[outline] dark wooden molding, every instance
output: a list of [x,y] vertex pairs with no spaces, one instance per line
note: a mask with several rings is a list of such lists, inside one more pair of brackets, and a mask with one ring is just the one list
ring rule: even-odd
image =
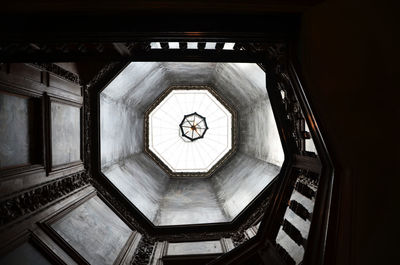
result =
[[166,256],[162,258],[163,264],[168,265],[182,265],[190,263],[190,264],[197,265],[201,265],[206,264],[220,256],[222,254],[199,254],[197,255],[182,255],[170,256]]
[[39,227],[59,246],[72,258],[79,264],[90,265],[90,263],[79,253],[61,236],[51,227],[52,224],[77,208],[90,199],[96,196],[96,191],[91,191],[93,192],[88,193],[82,198],[69,207],[54,215],[52,215],[44,221],[39,223]]
[[304,220],[312,219],[311,218],[311,213],[301,204],[295,200],[291,200],[289,203],[289,209],[290,209]]
[[81,82],[78,75],[68,71],[57,65],[53,63],[45,63],[33,62],[32,65],[33,65],[40,68],[41,69],[49,72],[55,74],[55,75],[64,79],[71,82],[79,85]]
[[[35,164],[0,171],[2,179],[11,177],[18,178],[24,178],[38,174],[44,171],[50,173],[50,158],[49,153],[51,150],[49,144],[50,136],[49,117],[50,113],[49,106],[50,99],[56,98],[61,101],[70,102],[81,104],[82,97],[80,92],[80,87],[77,83],[78,77],[74,74],[63,69],[51,63],[42,64],[38,63],[27,64],[23,63],[18,64],[14,63],[11,64],[3,63],[2,66],[3,71],[0,72],[0,88],[1,92],[10,93],[27,97],[38,100],[38,108],[41,109],[31,115],[35,115],[40,128],[40,135],[32,142],[43,147],[35,152]],[[55,177],[59,177],[61,172],[63,175],[71,173],[74,169],[76,173],[84,168],[75,163],[74,164],[66,165],[62,168],[68,169],[64,173],[59,170]],[[66,81],[60,82],[56,80],[60,78]],[[82,144],[83,146],[83,139],[81,139]]]
[[95,176],[89,180],[99,193],[115,210],[121,214],[121,218],[125,220],[145,236],[159,240],[180,241],[203,240],[211,240],[218,239],[222,237],[232,237],[235,245],[239,245],[248,239],[244,235],[246,229],[256,224],[264,214],[269,205],[271,198],[269,195],[274,187],[274,183],[272,183],[256,198],[254,202],[245,209],[242,214],[238,215],[233,221],[226,223],[210,224],[166,226],[160,227],[155,226],[133,205],[126,199],[124,195],[115,188],[105,176]]
[[120,252],[115,262],[113,263],[116,265],[130,265],[135,255],[137,247],[138,248],[140,241],[142,237],[140,233],[134,231],[129,238],[124,247]]
[[308,101],[306,94],[294,63],[291,61],[289,65],[289,75],[293,81],[293,88],[304,112],[306,113],[305,118],[318,153],[318,156],[321,161],[322,167],[319,177],[317,194],[315,199],[314,212],[311,223],[304,259],[304,264],[314,264],[319,265],[325,264],[326,260],[326,253],[328,229],[329,229],[332,198],[333,194],[333,188],[335,180],[333,163],[329,153],[327,145],[324,140],[320,127]]
[[35,93],[16,87],[11,86],[10,84],[0,78],[0,93],[4,93],[13,96],[27,98],[30,100],[31,109],[28,118],[30,123],[34,125],[35,131],[31,133],[34,138],[30,142],[34,142],[34,146],[29,146],[29,153],[30,160],[28,164],[23,165],[19,165],[13,166],[9,168],[4,168],[0,169],[0,181],[3,180],[8,179],[11,177],[18,177],[22,175],[43,172],[44,168],[44,157],[40,154],[44,154],[43,146],[42,143],[44,142],[43,129],[43,125],[41,124],[43,120],[42,114],[43,106],[43,98],[39,93]]
[[[79,264],[89,264],[89,262],[80,254],[63,238],[51,227],[52,224],[77,208],[89,200],[97,196],[109,207],[110,206],[109,202],[105,201],[103,197],[98,195],[97,190],[92,190],[91,192],[87,193],[77,201],[73,204],[61,211],[53,215],[51,215],[43,221],[38,224],[44,230],[47,235],[51,238],[71,257]],[[132,232],[117,256],[113,264],[118,265],[128,264],[132,258],[141,237],[139,233],[130,227],[132,230]],[[111,210],[121,219],[121,214],[111,207]],[[122,220],[129,226],[129,224],[123,218]]]
[[[44,51],[35,52],[30,54],[10,52],[9,47],[2,49],[4,61],[48,61],[73,59],[119,60],[108,64],[89,82],[83,86],[83,140],[82,144],[85,167],[88,173],[82,173],[82,180],[68,181],[65,186],[61,185],[58,192],[65,194],[90,182],[121,217],[143,235],[134,259],[133,264],[147,264],[156,240],[179,240],[183,241],[231,237],[238,248],[218,259],[216,264],[229,264],[224,262],[229,259],[231,264],[243,264],[251,259],[262,260],[275,256],[279,251],[273,243],[283,220],[294,185],[300,175],[309,169],[317,174],[317,184],[316,201],[312,217],[310,231],[305,250],[304,264],[320,265],[324,263],[324,259],[333,185],[333,166],[319,128],[290,57],[287,37],[277,36],[270,38],[264,34],[223,34],[217,32],[205,33],[201,37],[183,33],[130,35],[130,39],[122,33],[124,42],[131,42],[127,47],[133,51],[132,55],[98,51],[92,54],[89,45],[84,45],[72,52],[68,52],[64,56],[57,48],[50,51],[42,57]],[[267,189],[233,222],[225,224],[190,226],[175,226],[160,228],[154,226],[101,174],[99,141],[99,93],[130,60],[147,61],[210,61],[233,62],[256,62],[268,74],[267,85],[273,111],[286,157],[281,173],[272,186]],[[36,195],[26,192],[24,196],[19,195],[0,204],[5,213],[5,224],[26,215],[18,209],[30,209],[31,205],[36,205],[36,210],[48,204],[41,194],[48,194],[51,190],[38,188]],[[165,49],[157,50],[149,50],[148,43],[153,40],[165,43],[172,40],[184,43],[188,40],[202,42],[213,40],[219,43],[230,41],[240,43],[234,51],[225,51],[218,49],[210,52],[205,50],[189,51],[182,44],[179,52]],[[304,151],[305,139],[304,128],[306,122],[310,129],[310,133],[318,152],[318,157],[312,157]],[[254,224],[254,219],[259,221],[262,216],[262,221],[257,235],[249,240],[244,236],[244,230]],[[49,78],[48,74],[41,73],[41,80],[33,84],[44,91]],[[9,65],[2,63],[0,75],[10,75]],[[14,50],[23,50],[25,44],[17,43]],[[72,94],[70,100],[79,102],[80,97]],[[74,36],[83,41],[86,37],[78,34]],[[278,255],[276,264],[283,264]],[[248,218],[250,211],[256,211],[252,217]],[[44,203],[37,203],[37,195]],[[47,95],[52,96],[54,91]]]
[[21,218],[27,218],[49,205],[54,201],[63,197],[78,189],[88,185],[86,173],[82,171],[68,176],[47,182],[31,188],[27,190],[18,192],[17,194],[13,194],[1,199],[0,204],[0,226],[4,226],[17,221]]
[[[319,204],[330,201],[332,184],[333,179],[331,175],[333,171],[327,150],[324,144],[314,117],[302,90],[294,70],[289,62],[287,50],[283,46],[279,45],[268,48],[268,60],[260,66],[269,74],[267,85],[276,121],[280,130],[281,139],[284,144],[285,154],[297,154],[296,159],[285,160],[291,165],[278,181],[273,202],[267,210],[256,238],[268,245],[267,249],[259,251],[258,255],[265,263],[274,264],[275,259],[276,264],[293,263],[293,259],[289,258],[288,253],[279,250],[279,246],[269,242],[274,242],[283,219],[284,214],[288,206],[289,199],[293,191],[295,183],[302,183],[304,174],[312,174],[306,178],[311,180],[309,184],[317,190],[316,196],[316,202],[311,223],[310,232],[307,243],[301,236],[297,230],[292,234],[300,244],[305,245],[305,253],[303,264],[323,264],[324,251],[326,240],[328,214],[330,207],[328,202],[322,209]],[[326,159],[311,157],[305,152],[304,135],[304,126],[306,121],[309,125],[310,131],[317,148],[319,154]],[[238,257],[234,255],[225,255],[214,264],[245,264],[249,262],[238,262]],[[325,177],[325,183],[321,183],[324,170],[329,173]],[[250,45],[249,49],[261,49],[263,45],[254,46]],[[317,239],[311,238],[311,232]],[[315,197],[315,191],[313,191],[311,195]],[[309,240],[314,241],[310,245]],[[276,254],[267,254],[271,252]]]
[[48,246],[45,242],[33,232],[28,230],[26,230],[20,235],[6,246],[1,249],[0,250],[0,254],[1,256],[5,255],[22,244],[27,242],[31,244],[45,257],[50,260],[52,264],[59,265],[67,265],[53,250],[53,249]]
[[312,157],[304,155],[294,155],[294,159],[293,157],[294,162],[293,166],[302,169],[309,171],[315,172],[316,174],[320,174],[322,167],[322,165],[318,157]]
[[148,265],[154,248],[155,247],[155,243],[154,239],[146,237],[143,237],[140,242],[137,248],[133,259],[131,264],[134,265]]

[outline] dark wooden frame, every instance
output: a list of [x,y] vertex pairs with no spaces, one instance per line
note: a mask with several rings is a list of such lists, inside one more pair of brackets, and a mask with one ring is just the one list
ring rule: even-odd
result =
[[[204,264],[204,262],[213,260],[217,258],[223,254],[198,254],[194,255],[177,255],[163,256],[161,260],[163,261],[163,264],[189,264],[187,263],[194,264]],[[195,262],[200,262],[198,263]]]
[[34,232],[27,230],[22,234],[20,235],[12,241],[5,247],[3,247],[0,251],[0,255],[5,255],[14,249],[26,242],[30,243],[45,257],[54,264],[59,265],[69,265],[63,261],[51,248],[48,244],[41,239],[40,236],[36,235],[35,232]]
[[[219,241],[221,246],[222,252],[218,253],[198,254],[188,254],[182,255],[184,254],[174,255],[167,255],[168,249],[168,245],[171,243],[184,243],[190,241],[165,241],[156,243],[157,249],[153,250],[152,260],[154,265],[154,260],[156,260],[156,264],[161,264],[160,261],[162,262],[164,261],[179,262],[183,263],[184,262],[194,261],[203,259],[210,260],[214,259],[230,251],[231,249],[226,243],[225,238],[219,238],[214,241]],[[193,241],[196,242],[202,242],[200,241]]]
[[[312,111],[296,69],[293,59],[289,59],[288,66],[288,71],[291,87],[300,105],[311,133],[313,140],[318,152],[318,158],[311,162],[317,164],[310,167],[310,171],[317,173],[320,179],[308,236],[303,259],[302,264],[316,264],[321,265],[327,263],[326,251],[328,230],[330,222],[329,215],[331,208],[332,191],[334,179],[334,168],[315,116]],[[296,169],[301,168],[301,162],[298,161],[298,155],[289,156],[292,166],[286,168],[287,172],[283,174],[284,177],[278,181],[274,202],[269,206],[261,223],[259,231],[255,236],[226,255],[212,262],[211,264],[247,264],[252,256],[256,255],[264,261],[272,265],[284,265],[285,263],[276,251],[274,242],[283,219],[290,196],[293,190],[293,184],[297,177]],[[273,110],[277,112],[275,116],[277,122],[281,123],[282,132],[286,139],[290,139],[290,131],[279,114],[285,113],[280,102],[281,96],[277,87],[277,80],[267,80],[267,84],[271,89],[268,91],[273,105]],[[286,146],[294,151],[295,147],[292,143]],[[269,67],[268,61],[266,64]]]
[[[16,31],[11,30],[4,35],[5,40],[20,42],[35,41],[44,42],[51,41],[56,37],[62,42],[74,41],[78,40],[82,42],[93,41],[166,41],[170,40],[179,41],[206,41],[261,42],[278,42],[291,43],[298,33],[299,15],[264,16],[246,17],[241,16],[228,19],[230,23],[221,23],[225,17],[221,16],[220,20],[214,18],[208,27],[199,27],[196,23],[200,18],[194,18],[189,25],[181,25],[182,18],[177,16],[173,22],[156,25],[149,23],[140,23],[143,17],[135,18],[137,23],[132,23],[131,17],[125,17],[106,20],[98,17],[97,23],[103,20],[103,24],[93,23],[89,26],[81,22],[87,19],[77,16],[72,20],[66,19],[42,20],[53,21],[52,25],[57,31],[43,33],[40,29],[41,21],[32,16],[23,18],[23,21],[36,21],[25,30],[30,33],[26,35],[20,33],[20,29]],[[324,164],[321,175],[320,190],[317,195],[317,200],[322,202],[315,205],[315,211],[319,213],[313,217],[308,243],[303,264],[324,264],[324,250],[326,245],[328,225],[333,182],[333,166],[314,115],[305,96],[305,92],[297,75],[298,68],[289,70],[300,105],[304,113],[321,160]],[[3,58],[9,61],[27,60],[32,61],[66,61],[90,59],[104,60],[108,61],[114,59],[124,63],[132,60],[197,61],[217,61],[232,62],[235,57],[239,61],[247,62],[250,58],[248,54],[235,51],[231,53],[223,52],[219,54],[200,52],[185,52],[181,53],[162,51],[147,53],[140,51],[129,57],[120,55],[106,58],[83,53],[73,53],[65,54],[55,51],[45,54],[38,52],[31,54],[9,55]],[[92,145],[90,164],[93,170],[93,177],[102,185],[110,190],[110,194],[123,205],[134,213],[135,218],[150,235],[165,235],[170,236],[179,233],[222,231],[221,227],[216,228],[211,225],[204,227],[183,227],[162,231],[155,228],[148,224],[143,216],[135,210],[134,206],[129,204],[121,193],[115,190],[112,185],[99,171],[98,159],[99,155],[97,146],[99,141],[98,128],[99,121],[98,96],[98,90],[103,84],[92,88],[90,103],[93,120],[91,125]],[[273,256],[273,244],[268,241],[274,233],[279,222],[278,218],[269,222],[264,221],[260,229],[270,233],[260,233],[229,253],[219,264],[225,264],[226,259],[232,258],[236,264],[260,253],[264,253],[263,260],[267,255]],[[286,178],[276,182],[275,198],[264,219],[266,220],[282,209],[285,205],[283,184],[289,182],[290,168],[293,158],[289,156],[285,161],[286,165],[282,169],[280,178]],[[271,63],[265,56],[265,52],[259,52],[252,58],[267,65]],[[293,46],[289,59],[289,68],[295,58],[296,52]],[[282,135],[289,136],[288,127],[281,123]],[[111,24],[106,33],[95,29],[103,29],[104,23]],[[276,111],[277,115],[286,113],[279,106]],[[81,31],[71,31],[70,28],[80,28]],[[236,229],[231,225],[227,230]],[[73,25],[83,25],[84,29]],[[335,228],[329,233],[334,235]],[[253,32],[246,32],[251,28]],[[112,76],[117,74],[113,71]]]
[[[26,165],[18,165],[14,167],[0,170],[0,174],[2,178],[8,176],[13,176],[19,174],[33,173],[35,172],[42,171],[44,168],[45,159],[44,158],[44,154],[45,152],[43,147],[40,151],[42,154],[40,161],[38,161],[39,163],[30,164]],[[44,100],[41,94],[25,90],[0,82],[0,93],[5,93],[14,96],[22,97],[30,99],[38,100],[37,104],[40,105],[39,111],[42,112],[44,107],[43,104]],[[41,123],[37,129],[39,130],[39,134],[42,134],[38,140],[40,144],[44,143],[44,137],[43,133],[44,129],[43,116],[39,119]]]
[[306,91],[303,86],[296,67],[295,60],[292,60],[289,65],[289,73],[291,77],[293,88],[304,113],[306,121],[310,130],[311,135],[318,152],[318,158],[320,159],[322,167],[320,173],[320,181],[318,187],[317,196],[315,200],[314,212],[319,213],[313,215],[311,222],[307,246],[303,261],[304,264],[325,264],[327,256],[325,254],[327,243],[328,231],[331,221],[329,217],[330,216],[335,176],[333,162],[329,153],[327,145],[323,138],[321,129],[317,121],[317,117],[313,112],[310,103],[307,98]]
[[[40,121],[39,127],[40,133],[37,138],[41,145],[35,155],[34,160],[37,160],[39,164],[18,167],[2,170],[0,170],[0,181],[6,183],[10,183],[10,189],[4,190],[0,197],[15,194],[21,191],[26,190],[39,185],[44,182],[61,177],[65,177],[69,174],[78,172],[84,170],[83,162],[81,166],[75,166],[56,171],[49,175],[49,158],[48,149],[49,143],[48,130],[49,126],[48,122],[49,118],[49,97],[54,97],[78,103],[83,105],[83,97],[81,87],[72,73],[65,71],[53,71],[58,68],[52,64],[47,64],[47,68],[39,64],[33,63],[0,63],[0,91],[34,98],[40,100],[41,113],[36,113]],[[83,117],[82,113],[80,118],[81,126],[81,131],[83,131]],[[83,137],[80,138],[81,146],[84,146]],[[81,152],[81,157],[83,157],[83,148]],[[12,181],[16,185],[11,185]]]
[[58,213],[54,215],[50,216],[43,221],[38,224],[48,236],[69,255],[73,260],[79,264],[90,265],[90,263],[63,238],[58,234],[56,230],[51,227],[52,224],[58,220],[62,219],[66,215],[74,210],[89,200],[97,196],[120,218],[126,223],[128,227],[132,229],[132,233],[130,235],[128,239],[114,261],[113,265],[120,265],[125,264],[130,261],[133,255],[133,251],[135,251],[135,247],[139,242],[141,236],[138,232],[133,229],[131,225],[124,220],[121,216],[120,213],[116,212],[114,208],[110,207],[110,203],[105,200],[101,195],[99,196],[95,190],[93,190],[78,201],[69,207]]

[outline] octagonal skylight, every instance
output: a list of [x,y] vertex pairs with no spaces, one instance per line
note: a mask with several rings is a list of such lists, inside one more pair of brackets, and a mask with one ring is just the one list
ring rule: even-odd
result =
[[[100,106],[100,137],[101,171],[107,179],[147,220],[157,226],[203,224],[231,222],[246,209],[261,193],[265,191],[281,170],[284,154],[267,89],[265,72],[255,63],[211,63],[189,62],[131,62],[104,87],[99,96]],[[164,122],[162,130],[152,132],[169,140],[167,130],[171,130],[171,135],[181,147],[198,145],[206,148],[207,139],[213,148],[223,143],[229,149],[229,142],[231,137],[231,149],[207,172],[200,172],[202,160],[199,155],[194,163],[196,172],[174,172],[148,148],[149,113],[156,109],[165,98],[175,95],[181,97],[178,105],[173,98],[160,117]],[[205,133],[198,131],[204,137],[193,141],[183,137],[179,126],[187,114],[189,118],[194,112],[205,119],[209,128]],[[227,114],[219,108],[219,102],[232,116],[232,125],[228,120],[221,124],[226,128],[232,127],[232,134],[222,133],[222,129],[216,130],[222,120],[212,121]],[[214,105],[215,113],[205,103],[206,99]],[[202,93],[200,100],[195,99],[197,90]],[[217,103],[209,98],[207,92],[216,98]],[[210,152],[205,149],[201,155]],[[174,146],[172,138],[169,145]],[[180,88],[182,91],[172,93]],[[215,134],[221,134],[218,139]]]
[[234,124],[233,119],[236,118],[232,114],[233,109],[222,100],[210,87],[200,86],[184,86],[180,87],[174,86],[169,89],[164,93],[154,102],[146,113],[145,119],[146,149],[150,156],[173,176],[207,176],[207,174],[201,174],[216,168],[218,163],[229,154],[232,149]]

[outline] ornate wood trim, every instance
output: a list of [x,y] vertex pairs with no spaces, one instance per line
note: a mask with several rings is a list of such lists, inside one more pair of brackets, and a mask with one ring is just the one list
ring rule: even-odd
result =
[[1,256],[5,255],[14,249],[27,242],[32,244],[45,258],[49,259],[52,263],[52,264],[61,265],[67,265],[62,258],[57,255],[53,250],[53,249],[48,246],[42,239],[42,238],[38,236],[33,232],[26,230],[24,233],[16,238],[11,242],[3,248],[0,251]]
[[79,253],[60,235],[51,227],[51,223],[52,224],[77,208],[86,202],[90,199],[96,196],[96,192],[94,190],[84,195],[86,196],[81,198],[72,205],[65,209],[59,212],[54,215],[50,215],[47,219],[39,224],[40,228],[55,242],[72,258],[79,264],[83,264],[90,265],[90,263]]
[[81,84],[81,81],[78,75],[68,71],[61,67],[53,63],[37,62],[32,62],[34,63],[30,63],[30,64],[48,72],[52,73],[61,78],[67,81],[69,81],[79,85]]
[[131,264],[134,265],[148,265],[155,246],[155,240],[151,238],[145,237],[143,237],[138,246]]
[[[30,100],[34,100],[33,105],[35,105],[32,113],[38,114],[39,117],[35,117],[34,121],[38,124],[36,130],[37,130],[37,134],[34,141],[36,146],[35,150],[30,149],[30,153],[40,154],[37,155],[38,159],[29,164],[8,168],[4,168],[0,169],[0,180],[10,177],[17,177],[22,174],[33,173],[44,171],[45,167],[44,166],[45,162],[44,153],[45,155],[44,144],[45,140],[44,133],[43,115],[42,114],[44,106],[44,101],[43,96],[39,93],[35,93],[12,85],[0,79],[0,93],[4,93],[12,96],[28,98]],[[32,120],[32,117],[27,118]]]
[[13,194],[4,198],[0,202],[0,226],[4,226],[17,221],[22,217],[25,219],[48,206],[53,202],[73,192],[78,189],[88,185],[88,181],[87,174],[82,171],[65,177],[48,182],[18,193],[19,194]]

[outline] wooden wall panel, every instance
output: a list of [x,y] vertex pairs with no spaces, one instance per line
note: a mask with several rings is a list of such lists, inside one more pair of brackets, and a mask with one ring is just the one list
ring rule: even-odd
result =
[[30,164],[30,145],[32,141],[30,139],[30,123],[29,114],[31,105],[28,97],[23,97],[12,94],[0,92],[0,125],[1,123],[0,132],[0,169],[1,169]]
[[37,265],[49,265],[53,264],[30,242],[25,242],[20,245],[2,257],[0,257],[0,264],[11,265],[29,265],[33,262]]
[[114,213],[103,203],[99,197],[93,197],[80,206],[52,224],[51,227],[80,254],[91,264],[105,265],[113,263],[129,238],[133,231]]
[[42,119],[42,100],[40,96],[16,88],[12,88],[0,83],[0,175],[1,177],[29,171],[34,172],[41,168],[43,170],[44,159],[43,156],[43,139],[42,132],[43,128]]
[[71,93],[75,95],[81,96],[82,94],[80,85],[72,83],[68,81],[58,77],[56,75],[50,74],[49,73],[48,79],[48,83],[49,87],[53,87]]
[[0,198],[14,192],[48,181],[48,177],[55,178],[60,177],[83,170],[82,151],[83,147],[82,126],[82,106],[83,98],[78,79],[71,81],[70,77],[59,76],[49,68],[42,65],[15,63],[10,64],[0,63],[0,189],[1,193]]

